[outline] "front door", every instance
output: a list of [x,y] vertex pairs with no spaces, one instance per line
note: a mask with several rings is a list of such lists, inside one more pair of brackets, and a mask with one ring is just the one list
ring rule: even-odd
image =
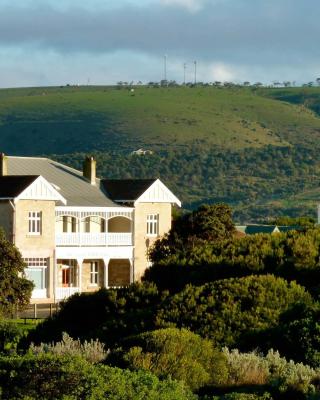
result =
[[66,268],[63,268],[62,271],[62,286],[65,287],[69,287],[71,282],[70,281],[70,267]]

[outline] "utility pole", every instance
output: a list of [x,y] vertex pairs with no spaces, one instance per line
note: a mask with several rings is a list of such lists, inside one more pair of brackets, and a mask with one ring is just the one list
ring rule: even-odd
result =
[[164,79],[166,86],[167,84],[167,55],[164,55]]
[[188,64],[184,63],[184,82],[183,80],[185,86],[186,83],[186,69],[187,65]]
[[194,83],[196,86],[197,80],[197,62],[195,59],[194,64]]

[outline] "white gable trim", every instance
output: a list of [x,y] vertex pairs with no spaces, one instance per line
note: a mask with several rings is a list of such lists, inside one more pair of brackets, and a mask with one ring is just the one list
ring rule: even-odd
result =
[[158,178],[135,202],[134,204],[141,203],[172,203],[177,204],[181,208],[181,201],[162,183]]
[[65,198],[44,178],[40,175],[38,178],[17,196],[14,200],[15,202],[21,200],[47,200],[60,201],[64,204],[68,203]]

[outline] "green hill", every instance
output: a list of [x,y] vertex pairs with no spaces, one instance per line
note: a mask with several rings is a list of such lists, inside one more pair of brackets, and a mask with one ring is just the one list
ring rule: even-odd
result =
[[[134,177],[161,176],[179,195],[187,206],[194,206],[201,202],[226,201],[234,206],[239,220],[284,214],[297,215],[314,214],[318,193],[320,134],[320,88],[259,89],[245,88],[185,87],[169,88],[135,87],[133,92],[127,88],[105,87],[61,87],[51,88],[0,89],[0,150],[11,155],[35,155],[46,154],[78,167],[85,152],[95,153],[99,160],[99,174],[111,177]],[[141,147],[153,150],[155,154],[147,156],[131,156],[130,152]]]

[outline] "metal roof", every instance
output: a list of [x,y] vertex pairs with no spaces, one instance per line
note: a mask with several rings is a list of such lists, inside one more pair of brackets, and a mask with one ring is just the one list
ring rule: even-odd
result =
[[19,157],[7,156],[8,166],[8,175],[42,175],[67,201],[67,206],[102,207],[120,207],[109,199],[105,193],[100,187],[100,180],[96,178],[96,185],[92,185],[82,176],[82,172],[54,161],[47,158],[25,157]]

